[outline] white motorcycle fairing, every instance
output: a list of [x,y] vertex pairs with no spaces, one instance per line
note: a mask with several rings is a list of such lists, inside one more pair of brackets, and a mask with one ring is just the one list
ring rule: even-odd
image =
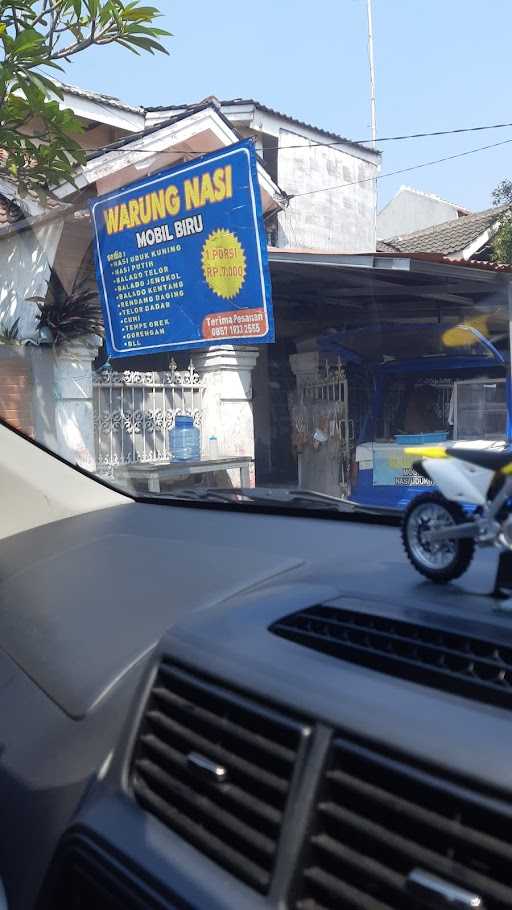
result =
[[448,500],[481,506],[485,505],[490,484],[495,472],[452,457],[445,458],[433,458],[425,457],[421,459],[423,467],[440,491]]

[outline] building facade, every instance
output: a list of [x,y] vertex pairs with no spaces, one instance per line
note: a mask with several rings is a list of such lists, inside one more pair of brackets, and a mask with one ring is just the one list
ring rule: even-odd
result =
[[[252,99],[238,99],[227,101],[210,99],[242,137],[253,137],[268,172],[289,198],[288,206],[279,215],[269,233],[270,244],[282,248],[301,248],[345,252],[375,252],[376,232],[376,182],[380,161],[380,153],[369,147],[276,111]],[[146,108],[147,126],[161,122],[176,112],[176,107]]]
[[449,202],[434,194],[423,192],[408,186],[402,186],[392,199],[382,208],[377,217],[377,239],[381,240],[427,229],[434,226],[451,221],[455,221],[471,213],[457,204]]

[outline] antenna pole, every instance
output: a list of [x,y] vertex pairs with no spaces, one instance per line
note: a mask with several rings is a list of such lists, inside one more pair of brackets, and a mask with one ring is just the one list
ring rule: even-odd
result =
[[374,48],[373,41],[373,0],[367,0],[368,30],[368,52],[370,76],[370,97],[371,119],[371,128],[372,144],[375,148],[377,135],[376,128],[376,105],[375,82]]

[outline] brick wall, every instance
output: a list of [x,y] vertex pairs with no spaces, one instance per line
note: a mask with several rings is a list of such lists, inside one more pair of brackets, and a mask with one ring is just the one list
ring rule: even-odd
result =
[[33,381],[30,360],[23,348],[6,345],[0,345],[0,417],[9,424],[29,436],[34,436],[32,407]]
[[372,178],[377,175],[377,166],[354,154],[323,146],[311,146],[310,142],[296,133],[281,129],[279,139],[278,184],[290,195],[333,186],[363,181],[347,188],[300,197],[291,201],[288,209],[279,216],[278,245],[284,247],[297,247],[314,248],[342,252],[375,252],[375,184]]

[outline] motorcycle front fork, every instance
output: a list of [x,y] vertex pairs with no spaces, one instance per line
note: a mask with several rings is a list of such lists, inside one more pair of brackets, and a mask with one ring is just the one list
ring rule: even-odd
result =
[[512,513],[503,521],[498,521],[497,516],[506,503],[512,496],[512,477],[507,477],[503,485],[495,497],[484,505],[480,514],[470,521],[459,525],[435,528],[423,534],[424,540],[433,543],[448,540],[468,538],[474,538],[479,545],[496,546],[500,551],[512,550]]

